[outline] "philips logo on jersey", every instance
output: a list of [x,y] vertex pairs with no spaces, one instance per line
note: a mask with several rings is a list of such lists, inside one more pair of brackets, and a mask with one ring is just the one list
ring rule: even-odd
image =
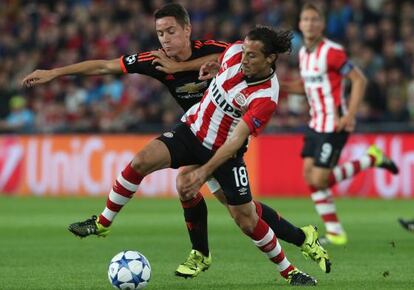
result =
[[216,85],[216,83],[215,82],[212,86],[213,98],[212,98],[214,102],[218,107],[222,109],[224,113],[234,118],[240,118],[242,115],[242,111],[241,111],[237,109],[227,102],[227,100],[220,94]]
[[317,83],[319,83],[323,81],[323,76],[321,75],[317,76],[303,76],[303,80],[306,82]]

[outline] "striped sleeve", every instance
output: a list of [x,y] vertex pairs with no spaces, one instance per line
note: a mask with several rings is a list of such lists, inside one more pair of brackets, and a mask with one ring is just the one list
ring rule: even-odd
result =
[[328,69],[328,70],[332,70],[342,75],[346,75],[352,70],[353,66],[352,62],[349,60],[344,50],[335,48],[330,48],[327,55]]

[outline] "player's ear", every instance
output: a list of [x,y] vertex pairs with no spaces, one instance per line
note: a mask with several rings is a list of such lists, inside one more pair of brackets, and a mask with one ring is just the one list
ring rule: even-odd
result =
[[266,59],[269,64],[272,65],[276,62],[277,58],[277,54],[270,54]]
[[185,25],[184,26],[184,31],[187,37],[188,36],[190,39],[192,28],[191,24],[187,24]]

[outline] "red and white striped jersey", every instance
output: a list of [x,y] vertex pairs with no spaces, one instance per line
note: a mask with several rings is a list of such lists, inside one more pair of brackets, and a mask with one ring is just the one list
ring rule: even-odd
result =
[[306,94],[310,108],[310,118],[309,126],[318,132],[334,132],[339,115],[346,114],[347,108],[344,95],[344,76],[351,71],[353,67],[346,54],[342,46],[327,39],[323,39],[315,49],[310,52],[303,46],[299,52],[299,64],[301,77],[303,81]]
[[241,119],[243,119],[249,127],[252,135],[257,135],[265,126],[270,119],[276,107],[279,91],[279,85],[275,72],[263,79],[257,80],[246,79],[241,69],[242,51],[242,42],[236,42],[227,49],[221,56],[221,66],[218,73],[211,83],[199,104],[192,106],[185,114],[182,119],[207,149],[216,150],[225,142]]

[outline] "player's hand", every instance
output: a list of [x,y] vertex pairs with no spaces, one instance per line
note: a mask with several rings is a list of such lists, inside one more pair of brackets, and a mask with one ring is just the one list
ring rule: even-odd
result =
[[356,120],[355,117],[348,115],[344,115],[346,116],[343,116],[339,119],[338,124],[336,130],[337,132],[344,131],[349,132],[353,132],[355,129],[356,124]]
[[152,61],[152,65],[159,64],[154,67],[158,70],[168,74],[172,74],[181,71],[181,64],[178,62],[168,57],[162,49],[155,51],[151,51],[151,55],[155,57],[156,58]]
[[219,70],[220,66],[220,65],[218,62],[214,61],[209,61],[201,66],[200,68],[199,75],[199,80],[208,80],[214,78],[217,74]]
[[32,87],[36,85],[46,83],[56,78],[56,75],[54,70],[35,70],[35,71],[28,75],[22,80],[21,85],[24,86],[28,87]]
[[185,176],[184,180],[186,184],[183,184],[183,192],[185,195],[189,195],[194,196],[198,193],[200,189],[205,182],[207,178],[207,177],[202,167],[199,167],[198,169],[192,170],[187,173],[182,172]]

